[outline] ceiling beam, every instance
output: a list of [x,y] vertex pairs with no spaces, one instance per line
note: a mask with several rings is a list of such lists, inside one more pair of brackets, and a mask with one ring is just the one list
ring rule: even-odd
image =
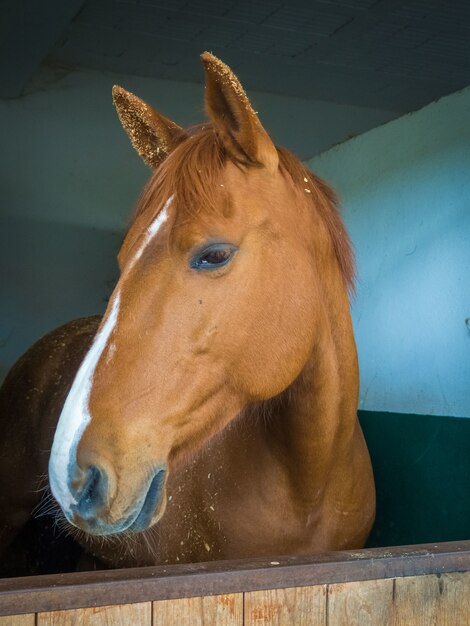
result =
[[0,22],[0,98],[14,98],[20,96],[26,84],[54,45],[60,40],[68,25],[84,4],[85,0],[49,0],[42,2],[35,0],[10,0],[2,4],[2,18]]

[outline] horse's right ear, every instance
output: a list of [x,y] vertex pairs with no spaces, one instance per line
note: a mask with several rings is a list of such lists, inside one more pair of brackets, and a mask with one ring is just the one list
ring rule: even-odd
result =
[[113,95],[113,101],[122,125],[129,137],[134,148],[148,166],[155,168],[166,158],[173,148],[185,135],[183,129],[173,122],[156,111],[149,105],[133,94],[118,86],[114,86],[112,91]]

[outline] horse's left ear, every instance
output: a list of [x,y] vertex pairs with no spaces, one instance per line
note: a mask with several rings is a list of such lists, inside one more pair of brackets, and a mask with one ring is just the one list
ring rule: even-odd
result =
[[278,168],[278,156],[276,148],[261,123],[240,83],[229,67],[209,52],[204,52],[201,56],[206,76],[206,87],[205,98],[206,110],[209,117],[229,153],[239,162],[248,165],[264,166],[268,169],[274,171]]
[[155,109],[133,94],[118,86],[113,86],[113,101],[122,125],[129,137],[133,146],[146,164],[153,168],[157,167],[168,155],[176,144],[185,136],[184,130],[175,123],[159,113]]

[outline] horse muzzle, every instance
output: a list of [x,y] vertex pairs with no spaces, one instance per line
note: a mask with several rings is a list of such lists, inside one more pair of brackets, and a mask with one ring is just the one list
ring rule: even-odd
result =
[[130,532],[138,533],[144,531],[160,519],[164,512],[166,501],[164,496],[167,473],[166,467],[158,467],[137,493],[132,493],[131,502],[122,513],[118,514],[113,509],[116,500],[109,486],[114,482],[103,467],[92,465],[83,470],[76,467],[71,473],[75,477],[69,481],[70,491],[73,501],[68,508],[62,507],[65,516],[69,522],[89,534],[102,536]]

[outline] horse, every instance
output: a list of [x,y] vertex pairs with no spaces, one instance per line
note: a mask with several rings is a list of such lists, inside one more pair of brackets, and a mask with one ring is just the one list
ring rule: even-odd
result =
[[120,275],[103,317],[86,318],[68,323],[41,339],[13,367],[0,392],[4,436],[0,450],[2,540],[5,546],[28,519],[40,496],[36,488],[37,477],[48,472],[50,489],[62,522],[88,551],[109,567],[261,557],[359,548],[364,545],[375,517],[375,491],[370,459],[357,416],[359,373],[350,310],[355,274],[352,247],[331,188],[287,150],[274,145],[236,76],[223,62],[208,52],[201,54],[205,75],[205,106],[209,122],[185,130],[121,87],[113,87],[113,98],[121,123],[137,153],[154,170],[141,196],[118,255]]

